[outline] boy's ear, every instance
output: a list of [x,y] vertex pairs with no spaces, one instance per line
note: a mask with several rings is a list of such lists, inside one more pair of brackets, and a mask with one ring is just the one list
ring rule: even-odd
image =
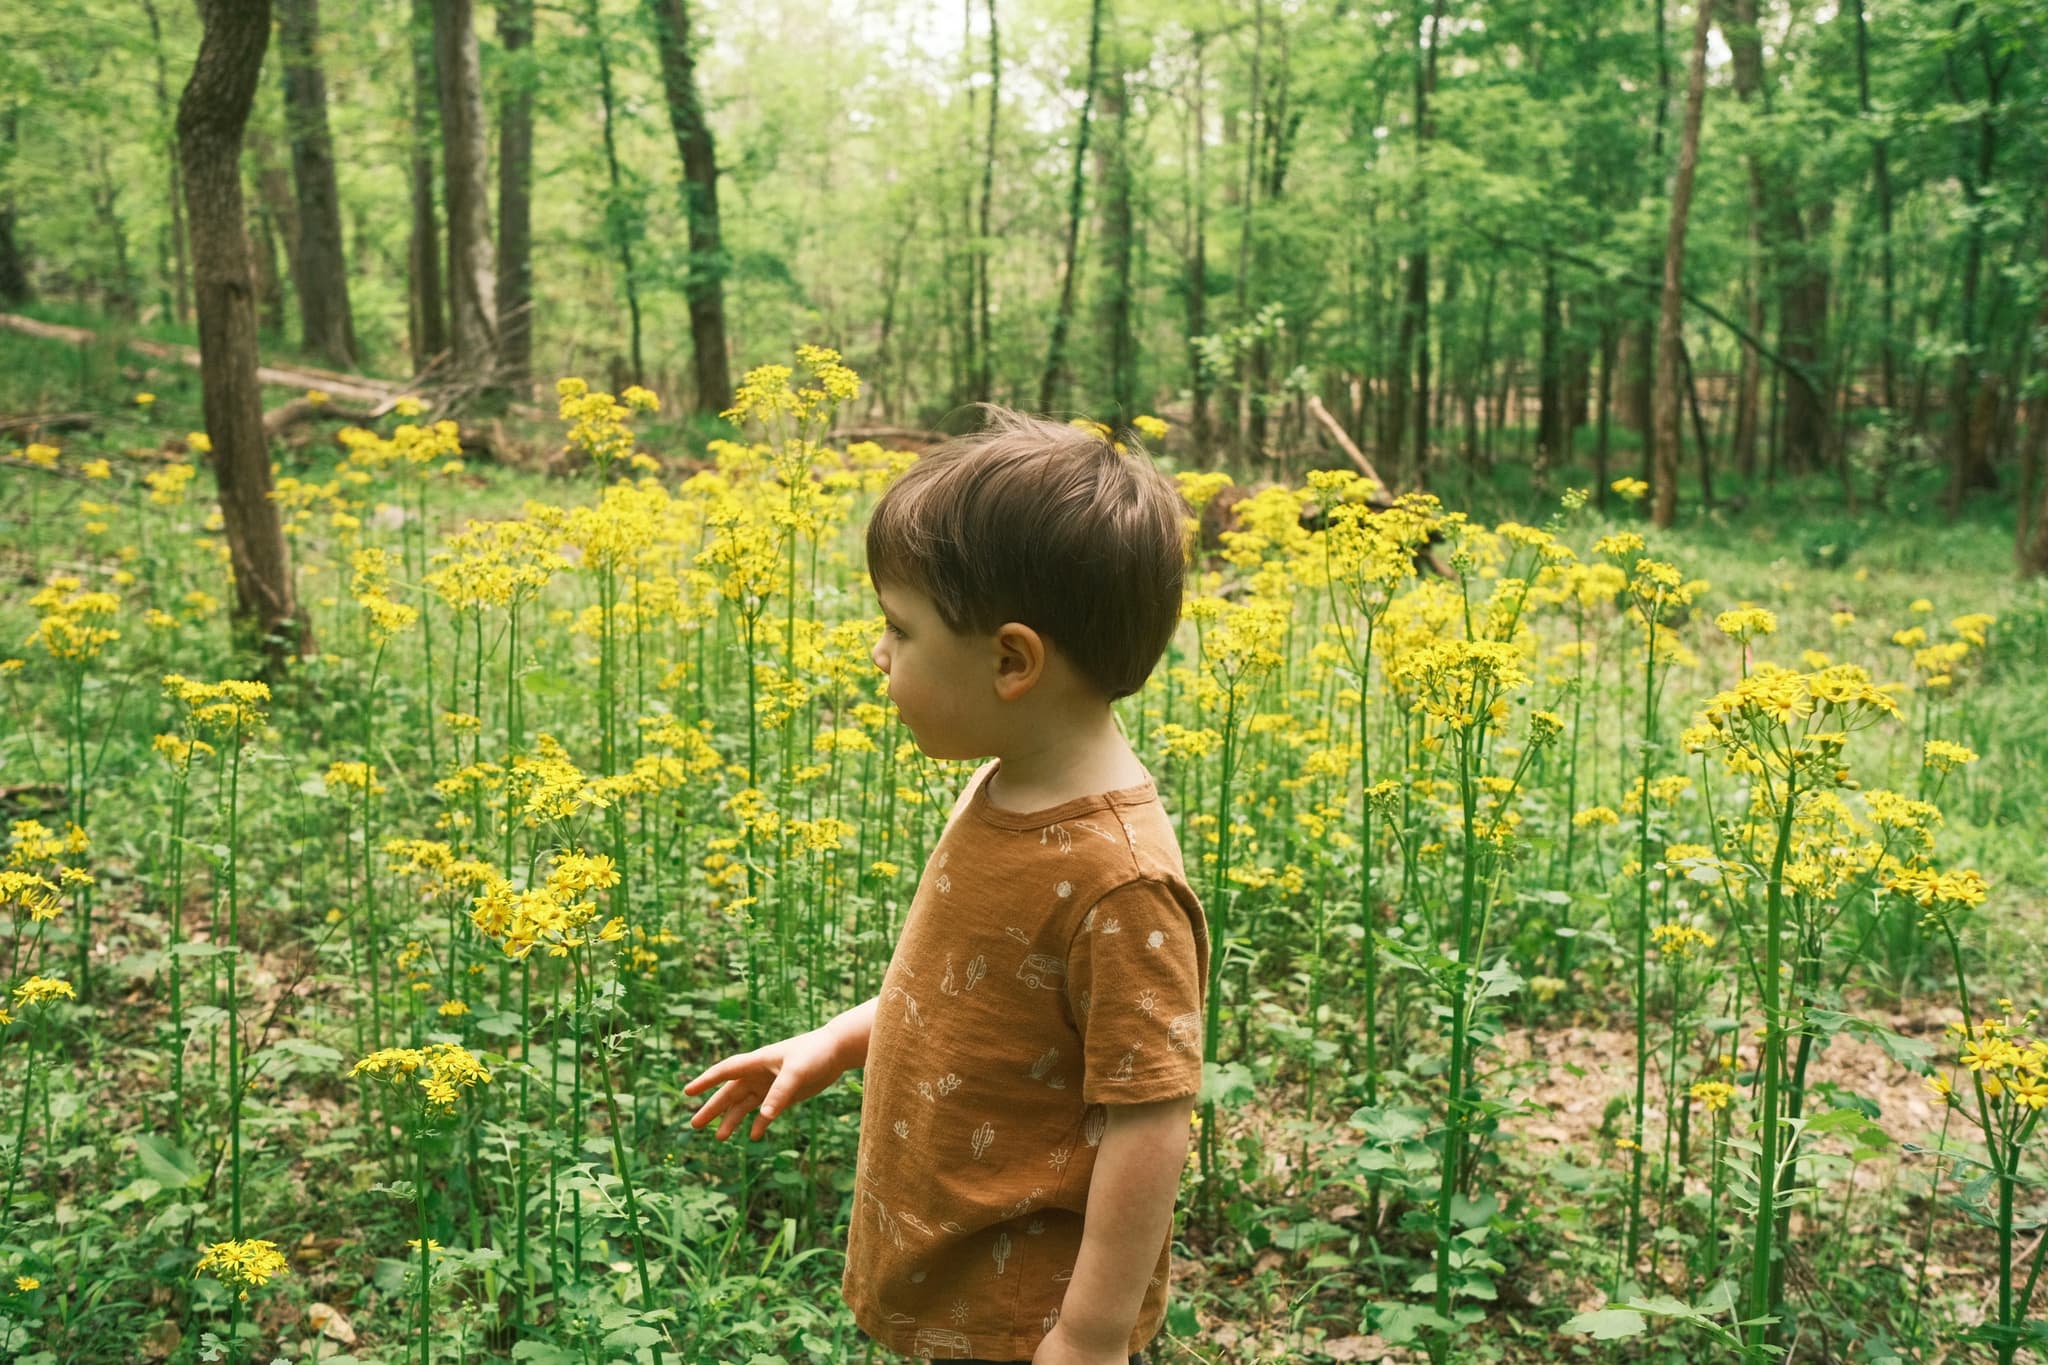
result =
[[1033,628],[1018,622],[1007,622],[997,628],[994,638],[995,675],[994,684],[997,697],[1003,701],[1015,701],[1029,692],[1042,678],[1046,665],[1048,647],[1045,638]]

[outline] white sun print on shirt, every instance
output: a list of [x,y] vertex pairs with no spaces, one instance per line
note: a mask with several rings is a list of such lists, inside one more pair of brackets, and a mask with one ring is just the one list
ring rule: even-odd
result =
[[1147,989],[1140,993],[1135,1002],[1136,1008],[1149,1018],[1154,1015],[1158,1007],[1157,990]]

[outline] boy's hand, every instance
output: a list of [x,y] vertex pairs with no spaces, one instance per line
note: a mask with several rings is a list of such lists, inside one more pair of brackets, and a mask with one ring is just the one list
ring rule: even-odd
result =
[[761,1140],[770,1121],[790,1106],[815,1095],[833,1082],[846,1068],[840,1061],[838,1044],[814,1030],[749,1052],[730,1056],[707,1069],[683,1087],[685,1095],[696,1095],[714,1084],[724,1084],[690,1119],[691,1128],[700,1129],[712,1119],[724,1115],[714,1136],[720,1141],[727,1140],[747,1114],[759,1107],[751,1128],[751,1140]]
[[1033,1355],[1031,1365],[1127,1365],[1129,1354],[1126,1343],[1120,1340],[1101,1347],[1078,1341],[1068,1334],[1064,1322],[1056,1322],[1051,1332],[1044,1337]]

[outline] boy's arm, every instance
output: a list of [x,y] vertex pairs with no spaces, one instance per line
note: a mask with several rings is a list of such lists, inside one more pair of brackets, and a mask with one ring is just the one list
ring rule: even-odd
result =
[[1145,1104],[1108,1106],[1108,1123],[1093,1167],[1078,1257],[1057,1323],[1034,1357],[1034,1365],[1059,1365],[1124,1361],[1162,1246],[1168,1236],[1188,1147],[1193,1096]]
[[832,1043],[834,1059],[841,1072],[864,1067],[879,997],[872,997],[840,1014],[820,1027],[819,1032]]

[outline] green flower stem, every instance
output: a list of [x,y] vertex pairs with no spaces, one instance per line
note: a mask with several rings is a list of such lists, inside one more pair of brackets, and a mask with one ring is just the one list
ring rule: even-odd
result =
[[[1779,1306],[1772,1298],[1774,1239],[1777,1229],[1778,1128],[1784,1037],[1779,978],[1785,907],[1783,875],[1791,844],[1796,800],[1796,770],[1788,765],[1768,888],[1761,1003],[1766,1029],[1760,1060],[1763,1083],[1757,1174],[1759,1191],[1750,1273],[1748,1317],[1777,1319]],[[1770,1358],[1775,1322],[1755,1322],[1745,1330],[1745,1357],[1750,1365],[1762,1365]]]

